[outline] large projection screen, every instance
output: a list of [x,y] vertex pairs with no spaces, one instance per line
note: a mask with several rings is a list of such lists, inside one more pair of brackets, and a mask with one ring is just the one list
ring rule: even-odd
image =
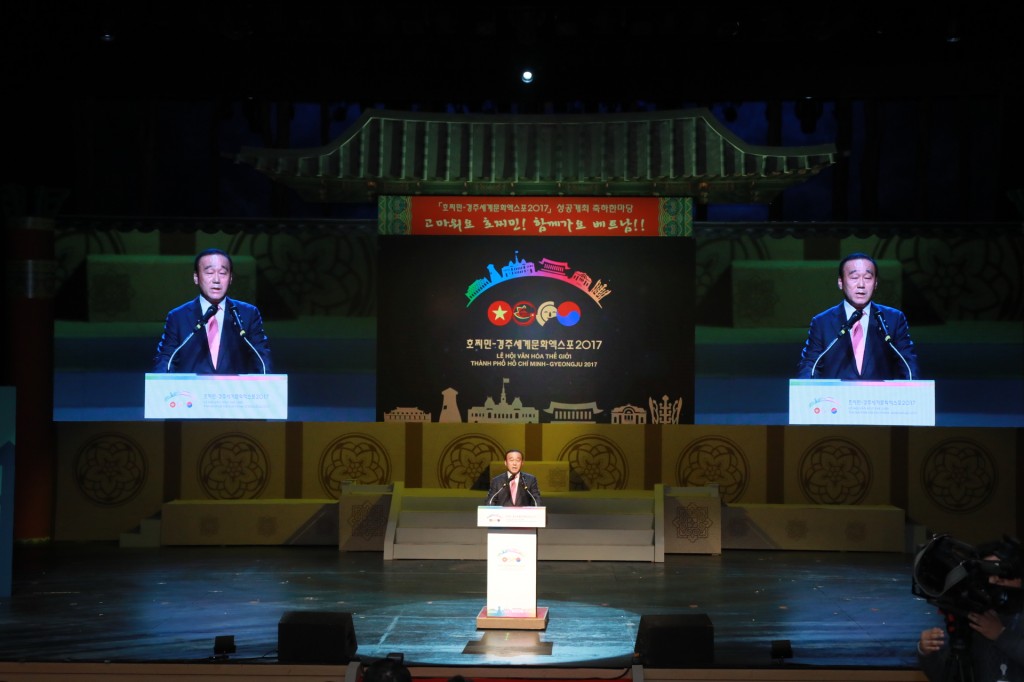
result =
[[381,237],[379,255],[382,278],[378,324],[378,419],[384,421],[496,422],[693,423],[693,240],[689,238],[399,235]]

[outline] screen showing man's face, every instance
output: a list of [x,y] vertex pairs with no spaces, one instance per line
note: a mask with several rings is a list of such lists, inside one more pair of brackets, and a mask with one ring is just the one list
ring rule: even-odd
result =
[[203,297],[214,304],[219,304],[227,295],[232,278],[231,265],[227,258],[218,254],[202,256],[198,264],[198,272],[194,273],[195,284],[199,287]]
[[506,468],[510,475],[514,476],[518,474],[522,467],[523,457],[521,453],[517,452],[511,452],[506,455],[505,460]]

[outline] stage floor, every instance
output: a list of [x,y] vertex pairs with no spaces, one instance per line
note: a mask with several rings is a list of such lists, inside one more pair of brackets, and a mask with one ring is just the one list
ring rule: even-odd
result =
[[[942,623],[934,606],[911,594],[913,557],[905,554],[728,550],[720,556],[670,555],[663,564],[615,562],[542,562],[538,568],[538,604],[549,608],[549,626],[542,632],[477,631],[476,617],[487,597],[484,561],[414,560],[384,561],[379,553],[343,553],[325,547],[176,547],[122,549],[110,544],[16,546],[11,597],[0,599],[0,660],[38,662],[195,662],[212,660],[215,637],[233,635],[236,647],[230,662],[277,663],[278,620],[290,610],[351,612],[361,660],[368,661],[399,651],[410,666],[523,666],[620,668],[630,666],[641,615],[708,614],[714,630],[714,668],[794,667],[916,669],[914,650],[921,629]],[[790,640],[794,656],[782,663],[771,659],[772,640]]]

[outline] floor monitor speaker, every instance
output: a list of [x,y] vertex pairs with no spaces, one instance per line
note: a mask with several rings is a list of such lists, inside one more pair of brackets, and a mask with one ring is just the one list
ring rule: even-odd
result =
[[309,664],[347,664],[354,658],[357,648],[357,642],[351,612],[299,611],[288,611],[283,614],[278,625],[278,661],[282,663]]
[[709,617],[705,614],[673,614],[671,615],[645,615],[641,616],[636,639],[635,652],[642,666],[652,668],[688,668],[710,666],[714,664],[714,631]]

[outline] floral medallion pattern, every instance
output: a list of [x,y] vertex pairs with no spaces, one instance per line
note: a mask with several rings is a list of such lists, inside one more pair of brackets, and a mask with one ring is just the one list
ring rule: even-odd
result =
[[329,496],[335,499],[340,498],[342,483],[382,484],[391,481],[391,461],[384,445],[375,439],[363,433],[349,433],[336,438],[326,447],[321,455],[318,468],[320,484]]
[[268,483],[270,472],[270,464],[265,448],[256,440],[244,433],[228,433],[215,438],[202,449],[197,466],[197,476],[200,486],[211,499],[258,499]]
[[142,449],[131,439],[121,434],[109,433],[95,436],[83,444],[75,457],[74,466],[75,483],[79,491],[89,500],[99,505],[114,506],[126,503],[136,497],[144,486],[147,476],[147,461]]

